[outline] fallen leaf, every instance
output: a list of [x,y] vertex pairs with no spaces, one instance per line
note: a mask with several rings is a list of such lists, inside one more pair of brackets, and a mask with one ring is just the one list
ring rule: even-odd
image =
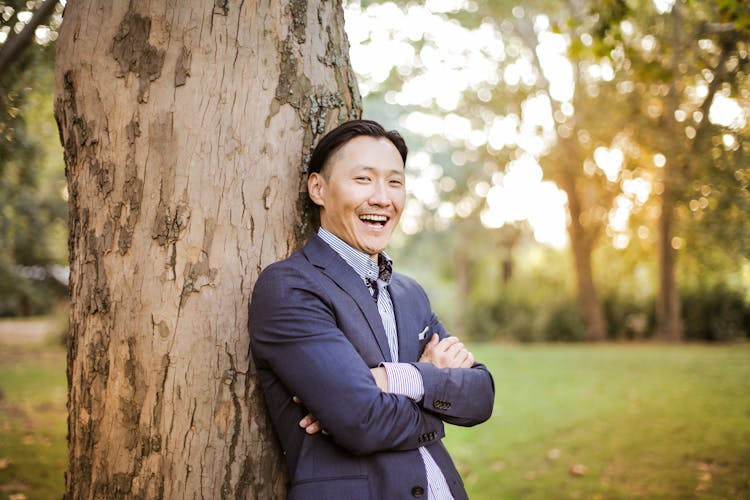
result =
[[574,464],[570,467],[569,471],[572,475],[577,476],[583,476],[587,472],[587,468],[585,465],[581,464]]
[[25,494],[21,493],[15,493],[17,494],[12,494],[8,496],[9,500],[26,500],[27,498]]
[[502,470],[506,467],[506,463],[503,461],[495,461],[490,467],[491,470],[498,471]]
[[6,458],[0,458],[0,470],[6,469],[9,466],[14,462],[9,458],[5,457]]
[[561,455],[561,450],[557,448],[554,448],[549,451],[547,455],[547,458],[551,460],[555,460],[559,458]]

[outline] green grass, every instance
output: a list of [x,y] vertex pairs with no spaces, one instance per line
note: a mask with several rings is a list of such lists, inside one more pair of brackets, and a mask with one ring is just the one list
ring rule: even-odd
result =
[[[476,356],[490,367],[496,382],[495,412],[489,422],[471,429],[447,427],[447,444],[462,473],[472,500],[519,499],[618,498],[750,498],[750,345],[542,345],[520,346],[488,345],[472,346]],[[0,347],[0,459],[11,458],[12,464],[0,470],[0,500],[20,492],[30,499],[61,498],[65,463],[65,355],[60,347]],[[581,475],[570,473],[573,465],[585,466]]]
[[66,401],[65,352],[61,346],[13,346],[1,345],[0,350],[0,499],[6,499],[13,495],[21,494],[30,499],[60,498],[64,489],[64,471],[67,457],[66,446]]
[[[750,345],[711,345],[493,346],[486,345],[474,348],[475,356],[490,367],[497,387],[493,417],[485,424],[471,429],[449,427],[447,444],[463,476],[472,499],[625,498],[750,498]],[[581,476],[570,472],[575,464],[585,467]]]

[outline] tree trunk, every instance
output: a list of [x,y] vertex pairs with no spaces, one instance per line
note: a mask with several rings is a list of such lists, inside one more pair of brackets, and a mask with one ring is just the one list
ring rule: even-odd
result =
[[593,238],[589,231],[581,222],[582,209],[575,180],[575,175],[566,171],[560,173],[559,184],[567,194],[570,219],[568,231],[574,263],[576,282],[576,297],[579,311],[583,319],[585,330],[585,339],[589,341],[602,341],[607,339],[607,329],[602,304],[594,283],[592,262]]
[[[458,311],[454,313],[456,329],[464,336],[470,335],[470,331],[467,319],[471,313],[469,306],[470,302],[470,296],[473,285],[472,266],[472,262],[465,246],[459,244],[454,247],[453,254],[453,262],[455,270],[455,307]],[[459,226],[459,235],[460,241],[466,241],[461,233],[461,230]]]
[[341,120],[360,115],[360,102],[349,60],[341,3],[318,0],[179,2],[79,0],[68,3],[57,46],[57,91],[55,111],[65,152],[70,216],[71,306],[68,363],[69,403],[69,461],[66,482],[67,498],[278,498],[284,495],[284,469],[257,385],[247,330],[247,300],[260,270],[299,246],[308,230],[303,175],[309,152],[316,138]]
[[[678,1],[674,6],[669,17],[671,24],[673,49],[670,62],[670,68],[672,72],[672,79],[669,92],[665,99],[666,107],[664,115],[665,129],[672,132],[665,141],[664,149],[667,153],[668,160],[662,171],[664,190],[661,196],[661,211],[658,219],[657,260],[658,265],[659,287],[656,308],[656,336],[669,342],[681,341],[684,336],[679,292],[676,277],[676,267],[677,255],[673,244],[676,194],[682,183],[681,174],[685,171],[680,169],[688,159],[687,152],[681,151],[680,143],[676,144],[673,138],[685,136],[674,116],[680,105],[679,94],[681,90],[678,82],[681,74],[679,67],[683,59],[683,36],[684,26],[682,20],[681,7]],[[708,121],[707,114],[704,122]]]
[[[661,212],[658,219],[658,236],[657,245],[659,285],[656,309],[656,336],[663,340],[671,342],[681,341],[683,337],[683,329],[680,298],[675,276],[676,272],[676,251],[672,246],[674,213],[674,196],[668,182],[665,187],[661,200]],[[664,174],[667,180],[673,175],[669,171],[672,167],[666,164]]]

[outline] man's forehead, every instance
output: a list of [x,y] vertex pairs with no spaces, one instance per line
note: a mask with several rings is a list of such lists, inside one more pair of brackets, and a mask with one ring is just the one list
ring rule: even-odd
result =
[[[359,153],[364,153],[372,143],[366,144],[371,141],[378,143],[392,150],[394,154],[398,157],[402,171],[404,167],[400,153],[394,144],[387,137],[373,136],[368,136],[364,135],[354,137],[341,145],[333,151],[326,161],[326,165],[339,162],[343,156],[352,155]],[[373,168],[381,166],[381,161],[376,165],[359,165],[362,166],[369,166]]]

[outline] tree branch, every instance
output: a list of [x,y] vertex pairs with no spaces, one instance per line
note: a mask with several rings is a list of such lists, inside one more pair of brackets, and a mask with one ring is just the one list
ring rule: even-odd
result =
[[45,0],[41,6],[36,11],[24,28],[18,35],[8,39],[4,45],[0,48],[0,79],[6,74],[9,68],[17,59],[23,51],[30,43],[37,27],[47,20],[54,10],[59,0]]

